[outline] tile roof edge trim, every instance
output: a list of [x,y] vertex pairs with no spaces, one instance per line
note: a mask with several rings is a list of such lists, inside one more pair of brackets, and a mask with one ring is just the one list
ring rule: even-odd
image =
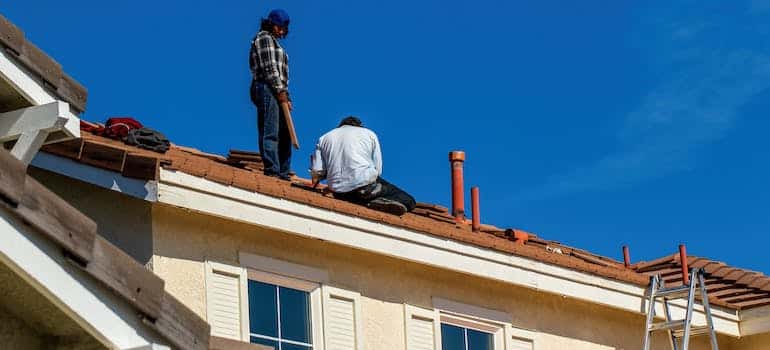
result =
[[155,331],[146,326],[134,307],[120,296],[85,272],[73,266],[68,267],[69,263],[63,255],[61,247],[41,234],[34,228],[22,222],[22,218],[15,218],[3,207],[0,211],[0,236],[4,244],[0,244],[0,260],[8,266],[49,300],[61,308],[65,313],[102,343],[121,349],[141,347],[155,343],[165,343]]
[[[478,246],[403,228],[383,224],[304,204],[224,185],[178,171],[161,169],[159,187],[159,203],[180,207],[211,215],[311,238],[324,240],[332,243],[394,257],[400,259],[500,281],[553,294],[565,296],[641,314],[644,301],[645,287],[555,265]],[[737,311],[714,307],[713,311],[716,331],[731,336],[740,336]],[[672,305],[673,317],[684,316],[684,303]],[[694,318],[697,322],[704,319],[701,311],[695,313]]]

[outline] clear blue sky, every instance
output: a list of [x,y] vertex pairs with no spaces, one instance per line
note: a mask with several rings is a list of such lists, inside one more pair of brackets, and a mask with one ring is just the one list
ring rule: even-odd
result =
[[619,258],[622,244],[630,244],[633,260],[647,260],[674,252],[678,243],[685,242],[691,254],[712,257],[740,267],[770,272],[770,263],[764,249],[770,242],[770,137],[770,1],[472,1],[160,1],[54,1],[12,0],[3,2],[0,12],[25,30],[28,37],[64,65],[65,70],[88,87],[90,94],[85,120],[102,121],[111,115],[129,115],[168,135],[173,142],[223,154],[230,148],[256,149],[255,110],[248,100],[248,47],[261,19],[274,6],[284,7],[292,17],[291,34],[284,42],[291,59],[291,88],[295,102],[295,121],[303,148],[294,155],[294,169],[304,176],[315,139],[345,115],[356,114],[381,137],[385,157],[384,176],[414,194],[420,201],[450,204],[448,150],[466,150],[466,185],[480,185],[483,222],[528,230],[549,239]]

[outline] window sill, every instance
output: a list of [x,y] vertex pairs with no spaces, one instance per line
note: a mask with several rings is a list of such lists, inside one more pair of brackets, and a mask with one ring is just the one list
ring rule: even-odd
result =
[[210,342],[209,349],[214,350],[275,350],[273,347],[264,345],[254,344],[222,337],[210,336]]

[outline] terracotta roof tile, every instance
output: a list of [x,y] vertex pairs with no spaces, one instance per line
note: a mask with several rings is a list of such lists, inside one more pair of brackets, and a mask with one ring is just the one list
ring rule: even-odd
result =
[[[506,230],[487,224],[482,224],[482,233],[472,233],[469,222],[456,223],[446,207],[427,203],[418,203],[415,210],[400,217],[369,209],[365,207],[334,199],[328,193],[324,193],[325,186],[311,188],[307,179],[296,178],[289,182],[265,176],[261,173],[261,158],[257,152],[231,150],[227,157],[203,152],[197,149],[175,145],[164,155],[126,145],[121,142],[83,133],[83,140],[47,146],[44,151],[108,169],[122,169],[125,173],[127,165],[133,167],[133,162],[125,161],[119,166],[121,152],[127,154],[126,159],[137,152],[146,157],[155,157],[159,160],[156,166],[181,172],[245,190],[285,199],[373,221],[418,231],[474,245],[534,259],[544,262],[639,285],[647,286],[649,274],[661,274],[669,286],[681,284],[679,258],[677,254],[668,255],[650,262],[640,262],[627,269],[618,261],[538,237],[520,230]],[[720,262],[704,258],[690,257],[690,266],[703,268],[707,275],[708,290],[718,294],[710,297],[715,304],[736,308],[754,307],[770,301],[770,279],[760,273],[734,268]],[[514,232],[528,236],[528,241],[514,241]],[[92,150],[98,144],[100,161],[95,161]],[[102,150],[101,146],[115,149],[111,151]]]
[[[770,278],[758,272],[733,267],[721,262],[694,256],[688,256],[688,265],[692,268],[703,268],[705,273],[705,279],[710,302],[718,305],[731,307],[737,309],[754,307],[770,304]],[[649,262],[644,262],[634,265],[635,270],[649,275],[656,274],[662,275],[668,286],[682,285],[681,272],[681,265],[678,254],[674,254]]]

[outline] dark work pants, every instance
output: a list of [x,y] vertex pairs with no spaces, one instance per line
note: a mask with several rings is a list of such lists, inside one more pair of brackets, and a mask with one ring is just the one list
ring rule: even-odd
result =
[[257,114],[258,140],[260,152],[264,166],[264,173],[267,175],[277,175],[285,178],[289,177],[291,157],[292,150],[290,137],[283,113],[278,102],[269,86],[261,82],[252,82],[251,89],[251,98],[257,109]]
[[380,191],[372,196],[368,191],[361,191],[358,189],[348,192],[342,193],[334,193],[335,198],[351,202],[362,205],[366,205],[371,201],[378,198],[383,198],[401,203],[410,211],[414,209],[416,205],[414,198],[406,192],[386,181],[380,177],[378,177],[375,184],[364,186],[364,188],[371,187],[378,183],[381,185]]

